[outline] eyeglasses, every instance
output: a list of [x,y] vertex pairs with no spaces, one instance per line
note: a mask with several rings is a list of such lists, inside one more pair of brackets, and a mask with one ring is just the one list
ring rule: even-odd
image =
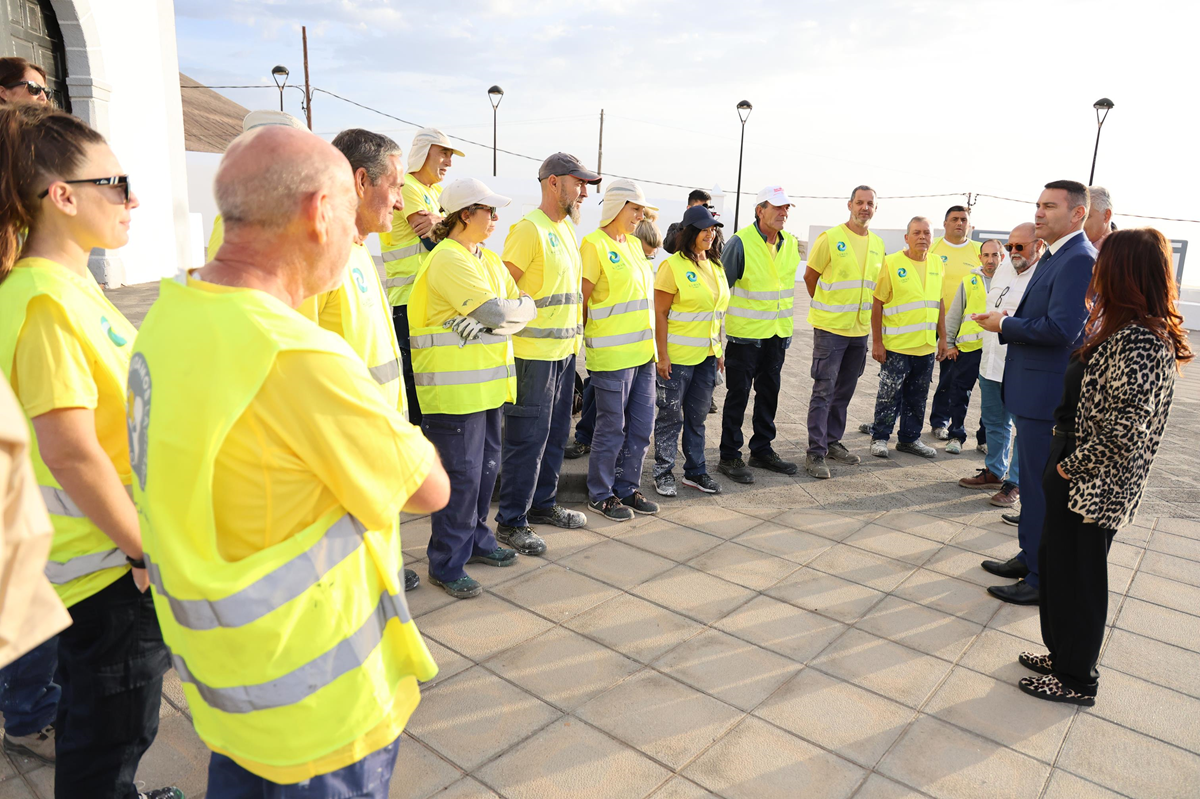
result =
[[[120,175],[94,179],[83,179],[59,181],[54,181],[69,184],[91,184],[99,186],[115,186],[123,190],[123,202],[127,204],[130,200],[131,192],[131,188],[128,175]],[[49,193],[49,187],[38,195],[38,199],[45,198]]]
[[32,81],[19,81],[5,86],[6,89],[12,89],[23,86],[25,87],[30,95],[34,97],[38,97],[45,93],[49,98],[49,89]]
[[471,206],[471,212],[482,210],[485,211],[492,217],[497,217],[497,208],[478,204]]
[[1010,253],[1014,251],[1020,253],[1024,251],[1025,247],[1028,247],[1032,248],[1033,244],[1027,244],[1029,245],[1019,243],[1015,244],[1006,243],[1004,246],[1006,250]]
[[1001,305],[1004,298],[1010,290],[1011,286],[1006,286],[1000,293],[997,298],[994,307],[998,309]]

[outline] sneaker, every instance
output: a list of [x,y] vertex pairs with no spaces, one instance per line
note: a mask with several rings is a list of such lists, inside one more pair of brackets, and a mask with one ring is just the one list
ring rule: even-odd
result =
[[991,505],[998,507],[1011,509],[1016,505],[1019,500],[1019,489],[1017,485],[1009,481],[1005,481],[1000,491],[991,497],[989,501]]
[[872,425],[869,423],[861,423],[858,427],[858,431],[863,434],[868,434],[868,435],[872,433]]
[[547,550],[544,540],[535,534],[528,525],[520,528],[497,524],[496,537],[499,542],[506,545],[521,554],[529,556],[540,556]]
[[989,454],[988,453],[988,447],[986,442],[978,442],[975,450],[985,455]]
[[580,528],[586,525],[587,521],[586,515],[580,512],[569,510],[560,505],[556,504],[550,508],[540,509],[531,509],[527,514],[527,521],[532,524],[550,524],[561,528],[570,529]]
[[467,564],[473,564],[477,563],[497,567],[509,567],[516,563],[518,553],[515,550],[498,547],[490,552],[473,556],[468,559]]
[[735,482],[743,484],[750,484],[754,483],[754,476],[743,460],[739,457],[734,459],[721,459],[718,467],[719,471],[727,476]]
[[639,490],[635,490],[632,494],[621,500],[623,504],[632,509],[635,513],[645,515],[652,515],[658,513],[659,509],[659,505],[655,502],[648,500]]
[[936,450],[929,446],[918,440],[910,443],[899,442],[896,447],[897,452],[905,452],[929,459],[936,458]]
[[619,522],[629,521],[634,517],[634,513],[631,508],[626,506],[614,495],[600,501],[589,501],[588,507],[600,513],[607,518],[614,521]]
[[710,414],[714,414],[718,413],[718,407],[715,398],[710,400],[710,407],[708,413]]
[[684,476],[682,480],[684,485],[692,487],[709,494],[718,494],[721,490],[718,483],[706,473],[691,477]]
[[873,456],[883,458],[888,458],[889,456],[887,441],[879,439],[875,439],[871,441],[870,454]]
[[1002,515],[1002,521],[1010,526],[1019,527],[1020,521],[1020,513],[1007,513]]
[[932,433],[935,439],[945,441],[950,438],[948,428],[943,426],[944,427],[937,427],[933,428]]
[[420,579],[418,574],[411,569],[405,568],[404,571],[404,589],[406,593],[416,589],[420,584]]
[[141,790],[137,795],[137,799],[186,799],[184,794],[178,787],[170,786],[143,792]]
[[655,489],[658,494],[662,496],[673,497],[677,495],[677,487],[675,478],[672,473],[667,473],[655,478]]
[[823,456],[809,454],[806,455],[805,470],[808,475],[818,479],[828,479],[832,476]]
[[971,489],[989,489],[1001,487],[1004,481],[992,473],[986,467],[978,470],[977,474],[972,477],[963,478],[958,481],[958,486]]
[[765,469],[787,475],[794,475],[800,470],[796,463],[783,460],[773,451],[768,451],[766,455],[760,456],[752,454],[749,459],[749,465],[752,467]]
[[851,465],[858,465],[861,461],[860,456],[849,452],[845,446],[838,440],[829,444],[828,448],[827,457],[839,462]]
[[947,454],[952,454],[954,455],[961,454],[962,450],[962,443],[956,439],[948,441],[944,449]]
[[564,459],[578,459],[590,453],[591,449],[590,444],[580,442],[576,440],[572,440],[564,449]]
[[19,736],[5,735],[3,741],[3,751],[10,753],[33,758],[49,765],[54,765],[56,759],[55,736],[55,730],[53,725],[48,725],[42,729],[29,735]]
[[466,576],[450,582],[442,582],[430,573],[429,582],[433,585],[441,587],[451,596],[457,599],[478,597],[483,591],[482,585],[471,577]]

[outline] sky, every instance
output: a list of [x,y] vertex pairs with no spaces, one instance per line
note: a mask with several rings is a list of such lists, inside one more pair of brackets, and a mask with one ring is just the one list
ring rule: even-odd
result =
[[[497,112],[499,146],[540,159],[555,151],[568,151],[595,167],[601,109],[605,109],[603,173],[695,187],[722,186],[732,207],[741,129],[735,106],[744,98],[754,107],[744,127],[743,193],[778,183],[797,199],[787,227],[803,237],[809,225],[844,222],[845,198],[856,184],[874,185],[881,197],[875,227],[903,227],[915,213],[941,219],[947,206],[965,201],[965,192],[1034,201],[1044,183],[1058,178],[1087,182],[1098,128],[1093,103],[1104,96],[1116,103],[1101,131],[1095,182],[1110,189],[1121,228],[1151,224],[1200,248],[1200,223],[1140,220],[1123,213],[1200,221],[1195,148],[1200,120],[1194,62],[1200,13],[1195,3],[1091,0],[872,0],[740,1],[690,0],[466,0],[425,4],[403,0],[175,0],[180,69],[201,83],[269,86],[220,91],[248,108],[279,107],[270,68],[287,65],[293,83],[303,81],[300,25],[307,25],[311,84],[400,118],[487,144],[461,146],[468,157],[455,165],[459,176],[491,175],[492,108],[485,93],[495,83],[506,92]],[[416,128],[318,93],[313,102],[314,130],[328,138],[347,126],[387,132],[407,151]],[[1033,205],[980,197],[973,208],[976,228],[1005,230],[1032,217]],[[499,174],[535,178],[537,162],[499,153]],[[684,196],[688,189],[645,184],[649,197]],[[286,109],[300,117],[302,91],[286,90]],[[956,196],[897,199],[926,193]]]

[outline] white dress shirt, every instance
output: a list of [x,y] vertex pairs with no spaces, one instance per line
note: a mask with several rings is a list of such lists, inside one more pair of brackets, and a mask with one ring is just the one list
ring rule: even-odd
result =
[[[1040,260],[1019,274],[1006,258],[992,279],[987,301],[987,311],[994,310],[1011,315],[1015,312],[1031,279],[1039,265]],[[1004,369],[1007,346],[999,343],[999,334],[984,331],[980,374],[984,378],[998,382],[1003,380]]]

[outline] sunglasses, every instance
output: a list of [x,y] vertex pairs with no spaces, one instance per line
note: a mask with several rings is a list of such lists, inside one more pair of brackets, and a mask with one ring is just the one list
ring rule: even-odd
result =
[[1004,248],[1011,254],[1014,250],[1019,253],[1023,252],[1026,247],[1032,248],[1033,244],[1013,244],[1005,243]]
[[497,214],[497,208],[477,204],[472,206],[472,212],[482,210],[487,212],[490,216],[495,217]]
[[40,85],[32,81],[19,81],[5,86],[6,89],[12,89],[23,86],[25,87],[30,95],[34,97],[38,97],[44,94],[48,97],[50,90],[46,87]]
[[[130,181],[128,175],[120,175],[94,179],[84,179],[57,181],[67,184],[90,184],[100,186],[115,186],[123,190],[123,200],[126,204],[130,201],[131,191]],[[39,199],[47,197],[50,190],[49,187],[38,195]]]

